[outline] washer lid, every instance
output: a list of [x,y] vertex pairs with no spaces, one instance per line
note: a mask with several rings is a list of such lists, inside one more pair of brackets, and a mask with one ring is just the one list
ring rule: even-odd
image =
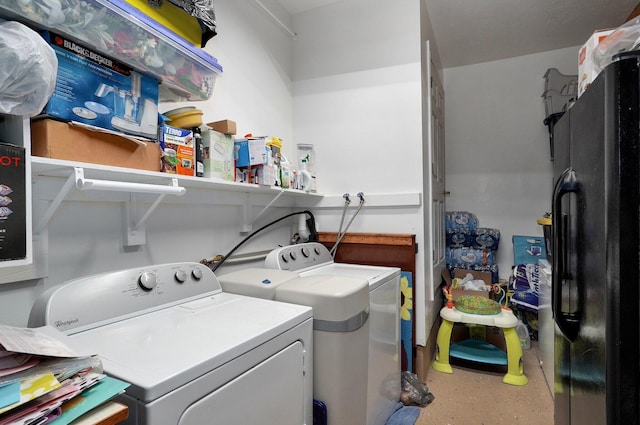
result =
[[75,334],[69,337],[75,342],[98,354],[102,359],[106,373],[132,384],[127,393],[140,400],[151,401],[234,359],[312,317],[312,312],[309,307],[222,293],[200,299]]
[[223,291],[238,294],[267,299],[275,299],[276,288],[283,283],[295,278],[299,277],[299,274],[291,271],[265,268],[249,268],[230,273],[217,277],[220,283]]
[[276,300],[286,302],[311,306],[313,310],[314,320],[343,321],[353,317],[368,309],[369,305],[369,288],[367,280],[338,276],[328,276],[311,276],[294,279],[280,285],[276,289]]

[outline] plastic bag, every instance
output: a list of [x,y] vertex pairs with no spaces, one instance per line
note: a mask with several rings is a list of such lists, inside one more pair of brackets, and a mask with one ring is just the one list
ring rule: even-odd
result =
[[401,395],[401,402],[406,406],[417,405],[423,407],[429,404],[435,399],[434,395],[430,392],[426,383],[420,381],[416,374],[408,371],[403,371],[401,377],[402,392]]
[[593,52],[593,61],[596,66],[596,75],[608,65],[616,60],[615,56],[621,53],[640,49],[640,17],[636,17],[617,28],[597,45]]
[[170,2],[179,7],[198,19],[203,27],[202,43],[201,47],[205,47],[206,42],[217,34],[217,26],[214,8],[214,0],[169,0]]
[[53,93],[56,82],[58,63],[56,55],[53,50],[40,35],[23,24],[12,21],[0,23],[0,75],[0,113],[15,115],[34,116],[40,113]]

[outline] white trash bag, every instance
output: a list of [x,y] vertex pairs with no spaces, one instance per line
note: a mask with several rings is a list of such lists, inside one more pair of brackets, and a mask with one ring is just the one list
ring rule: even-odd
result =
[[40,35],[23,24],[13,21],[0,22],[0,87],[0,113],[14,115],[35,116],[41,112],[51,96],[55,88],[58,65],[57,57],[54,51]]

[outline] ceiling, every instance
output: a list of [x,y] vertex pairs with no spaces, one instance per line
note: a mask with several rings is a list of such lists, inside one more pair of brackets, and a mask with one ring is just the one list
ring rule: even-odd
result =
[[[435,38],[444,68],[467,65],[569,47],[583,44],[594,30],[617,27],[623,24],[639,0],[426,0]],[[292,15],[346,0],[276,0]]]

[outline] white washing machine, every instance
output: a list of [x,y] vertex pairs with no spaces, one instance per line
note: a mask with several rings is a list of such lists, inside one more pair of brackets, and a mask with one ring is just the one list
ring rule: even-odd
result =
[[334,262],[329,250],[320,243],[311,242],[277,248],[269,253],[265,261],[265,267],[296,272],[302,277],[327,275],[365,279],[369,282],[370,298],[370,329],[368,365],[367,418],[367,425],[384,425],[394,410],[401,394],[400,335],[400,319],[399,315],[400,301],[400,268],[338,263]]
[[225,293],[211,269],[197,263],[173,263],[100,274],[71,281],[46,290],[33,306],[28,326],[51,325],[69,335],[73,342],[98,354],[103,361],[105,373],[132,384],[118,400],[129,406],[129,418],[125,424],[152,425],[253,424],[296,425],[313,423],[313,382],[312,311],[309,307]]

